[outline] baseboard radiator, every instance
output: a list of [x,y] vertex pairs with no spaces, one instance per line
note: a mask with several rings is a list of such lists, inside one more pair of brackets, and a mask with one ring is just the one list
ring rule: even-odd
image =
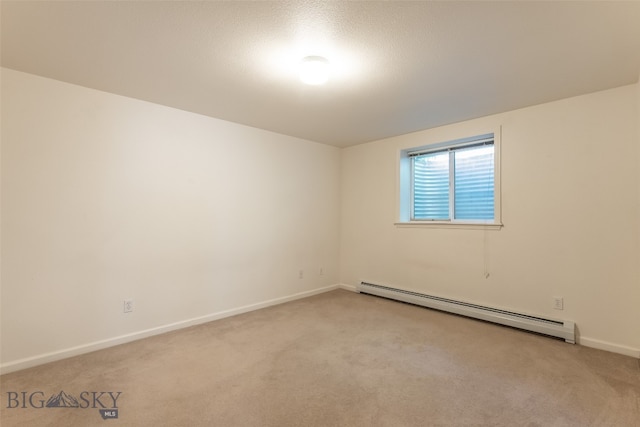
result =
[[569,343],[575,344],[575,323],[571,321],[554,320],[468,303],[414,292],[365,282],[361,282],[357,287],[359,293],[374,295],[452,313],[508,326],[563,339]]

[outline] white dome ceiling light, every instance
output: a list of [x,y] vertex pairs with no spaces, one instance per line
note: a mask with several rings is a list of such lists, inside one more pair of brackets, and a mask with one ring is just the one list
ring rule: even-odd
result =
[[299,75],[302,82],[311,85],[320,85],[326,83],[329,78],[329,62],[326,58],[319,56],[306,56],[301,62]]

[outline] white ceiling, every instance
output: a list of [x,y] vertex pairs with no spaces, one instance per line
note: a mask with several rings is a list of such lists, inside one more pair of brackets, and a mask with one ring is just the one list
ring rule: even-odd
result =
[[[144,1],[1,1],[2,66],[89,87],[336,146],[351,145],[636,82],[640,73],[640,1],[570,2],[338,2],[316,1],[238,2]],[[324,55],[332,62],[333,76],[324,87],[305,86],[297,80],[295,65],[306,55]]]

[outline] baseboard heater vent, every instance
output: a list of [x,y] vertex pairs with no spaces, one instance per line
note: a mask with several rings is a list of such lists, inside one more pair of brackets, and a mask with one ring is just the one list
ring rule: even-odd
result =
[[357,287],[358,292],[387,298],[461,315],[542,334],[564,339],[567,343],[575,343],[575,323],[571,321],[564,321],[548,319],[503,310],[429,295],[404,290],[365,282],[361,282]]

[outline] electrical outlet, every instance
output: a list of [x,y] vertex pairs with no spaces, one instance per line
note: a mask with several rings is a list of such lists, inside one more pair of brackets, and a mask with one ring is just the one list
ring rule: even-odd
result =
[[319,276],[323,276],[324,275],[324,271],[323,267],[320,267],[319,272]]
[[563,297],[554,297],[553,300],[553,308],[557,310],[563,310],[563,305],[564,305],[563,301]]
[[133,311],[134,309],[134,301],[132,300],[124,300],[123,308],[123,312],[125,313],[129,313]]
[[303,279],[304,277],[304,272],[301,268],[301,270],[299,270],[299,279]]

